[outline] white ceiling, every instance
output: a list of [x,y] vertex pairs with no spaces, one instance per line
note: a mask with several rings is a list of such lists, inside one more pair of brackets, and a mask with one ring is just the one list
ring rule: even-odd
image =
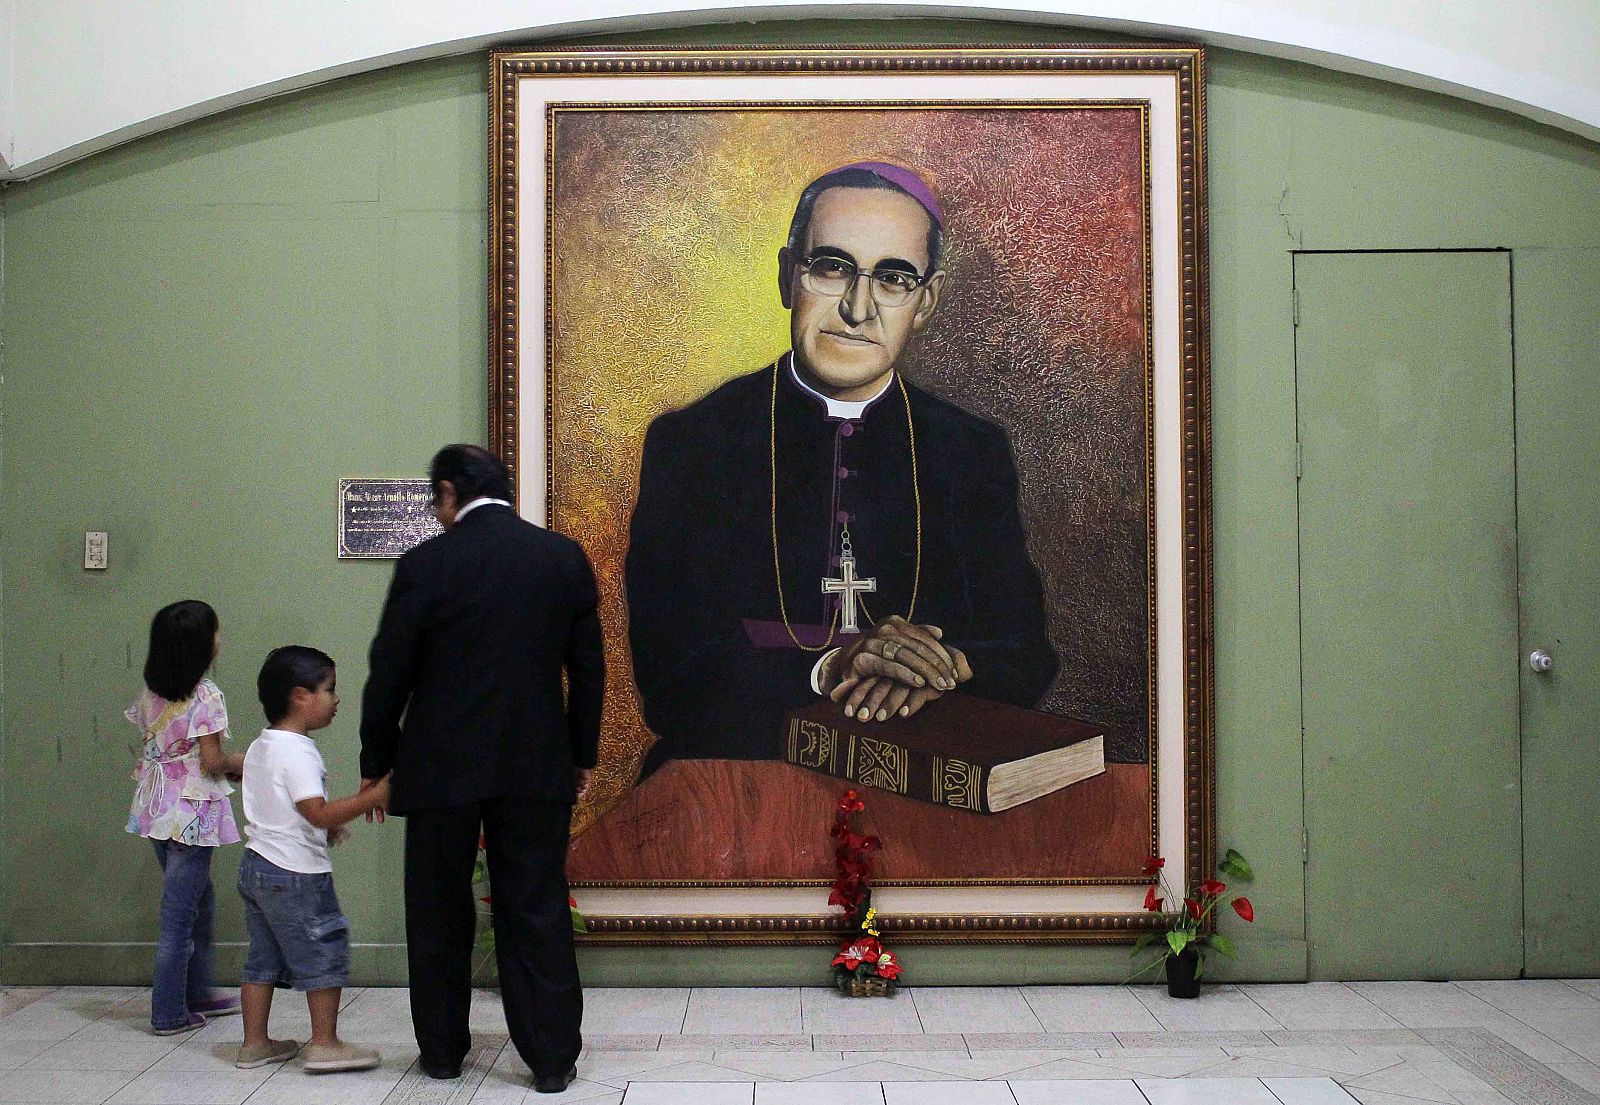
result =
[[0,179],[26,179],[118,143],[262,98],[395,63],[566,35],[757,19],[924,16],[1014,19],[1063,27],[1059,40],[1072,41],[1072,27],[1090,27],[1227,46],[1357,72],[1504,108],[1591,139],[1600,139],[1600,0],[1538,0],[1524,7],[1501,0],[1029,0],[1008,9],[978,0],[949,0],[932,7],[876,0],[679,4],[656,0],[186,0],[0,0]]

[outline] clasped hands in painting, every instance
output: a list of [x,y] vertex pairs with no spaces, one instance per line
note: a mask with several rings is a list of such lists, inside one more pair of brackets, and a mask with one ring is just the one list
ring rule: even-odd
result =
[[972,678],[970,666],[962,650],[942,642],[942,631],[938,626],[914,624],[899,616],[891,616],[827,659],[820,684],[832,701],[843,704],[845,714],[861,721],[911,716],[927,704]]

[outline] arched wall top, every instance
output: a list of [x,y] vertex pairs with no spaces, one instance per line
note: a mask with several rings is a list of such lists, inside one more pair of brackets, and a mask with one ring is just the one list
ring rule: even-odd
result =
[[1493,0],[1252,0],[1025,0],[1006,8],[990,0],[946,0],[934,7],[877,0],[767,0],[761,3],[676,3],[666,0],[484,0],[468,5],[445,0],[279,0],[249,4],[175,4],[161,0],[16,0],[0,3],[0,179],[25,179],[136,137],[284,92],[401,62],[562,36],[743,20],[930,16],[1021,20],[1203,42],[1365,74],[1498,107],[1600,141],[1600,80],[1592,61],[1600,52],[1600,18],[1593,0],[1544,0],[1524,8]]

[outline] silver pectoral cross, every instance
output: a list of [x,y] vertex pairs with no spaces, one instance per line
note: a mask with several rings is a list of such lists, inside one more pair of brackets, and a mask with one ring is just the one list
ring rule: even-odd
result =
[[853,556],[845,555],[840,557],[840,578],[822,577],[821,589],[824,594],[838,593],[842,595],[840,633],[853,634],[860,632],[857,618],[858,596],[863,593],[876,593],[876,578],[859,579],[855,575],[855,560]]

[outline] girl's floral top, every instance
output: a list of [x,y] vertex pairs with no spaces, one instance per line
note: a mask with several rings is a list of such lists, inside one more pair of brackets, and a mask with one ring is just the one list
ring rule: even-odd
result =
[[223,693],[206,677],[187,700],[171,702],[145,688],[124,715],[144,732],[142,756],[133,776],[137,786],[126,829],[146,838],[212,847],[240,841],[229,796],[234,789],[226,779],[209,776],[200,767],[200,737],[215,734],[227,740],[228,723]]

